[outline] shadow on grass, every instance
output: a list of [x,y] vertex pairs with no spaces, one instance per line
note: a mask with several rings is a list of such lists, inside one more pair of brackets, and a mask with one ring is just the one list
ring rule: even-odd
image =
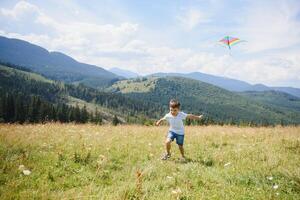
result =
[[215,163],[213,159],[209,158],[205,159],[199,159],[185,158],[185,160],[177,159],[171,160],[175,162],[175,163],[182,164],[195,163],[200,164],[206,167],[210,167],[214,166]]

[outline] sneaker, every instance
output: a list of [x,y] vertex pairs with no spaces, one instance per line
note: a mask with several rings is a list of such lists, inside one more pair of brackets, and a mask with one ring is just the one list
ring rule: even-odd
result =
[[166,160],[170,158],[171,156],[171,154],[166,153],[162,156],[161,160]]

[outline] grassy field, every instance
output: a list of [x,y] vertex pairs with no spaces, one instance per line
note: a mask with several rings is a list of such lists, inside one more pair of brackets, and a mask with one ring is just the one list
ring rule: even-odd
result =
[[164,150],[163,142],[168,128],[167,126],[151,127],[133,125],[109,126],[62,124],[28,125],[9,125],[1,124],[0,129],[0,199],[147,199],[299,199],[300,195],[300,127],[251,128],[247,127],[213,126],[202,127],[198,126],[186,127],[185,147],[187,162],[178,162],[179,152],[175,144],[172,144],[172,158],[167,161],[161,161],[160,157]]

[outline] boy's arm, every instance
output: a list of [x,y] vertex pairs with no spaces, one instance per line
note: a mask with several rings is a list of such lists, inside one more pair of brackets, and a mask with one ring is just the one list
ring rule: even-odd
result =
[[166,119],[162,118],[158,120],[155,124],[157,126],[159,126],[162,121]]
[[188,113],[186,118],[191,119],[199,120],[203,118],[203,115],[198,115],[200,116],[197,115],[189,114]]

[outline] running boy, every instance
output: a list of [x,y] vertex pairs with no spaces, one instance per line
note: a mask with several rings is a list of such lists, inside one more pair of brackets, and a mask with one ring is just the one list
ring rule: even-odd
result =
[[169,104],[170,112],[168,113],[162,118],[156,122],[157,127],[163,120],[167,120],[170,126],[168,134],[165,142],[166,148],[166,152],[161,159],[166,160],[171,157],[170,148],[171,150],[171,143],[175,138],[177,143],[182,157],[182,160],[185,160],[183,144],[184,142],[184,129],[183,120],[187,118],[190,119],[200,119],[204,116],[201,115],[199,116],[191,114],[187,114],[183,112],[180,111],[180,102],[174,99],[171,99]]

